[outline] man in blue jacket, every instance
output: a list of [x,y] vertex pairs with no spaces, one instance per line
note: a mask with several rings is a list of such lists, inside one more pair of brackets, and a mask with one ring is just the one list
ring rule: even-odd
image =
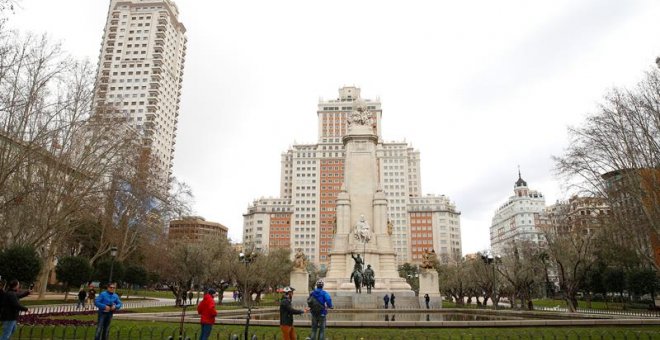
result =
[[95,304],[98,309],[98,322],[94,340],[105,340],[109,338],[109,328],[113,315],[115,311],[121,309],[122,305],[118,295],[115,293],[116,287],[116,283],[113,282],[109,284],[106,291],[104,291],[97,296],[95,300]]
[[[329,294],[324,289],[323,291],[324,284],[323,280],[318,280],[316,284],[316,288],[311,294],[323,307],[319,314],[312,312],[311,336],[307,339],[315,340],[319,339],[321,340],[325,339],[324,334],[326,323],[327,308],[332,309],[333,307],[331,298]],[[318,331],[318,338],[317,335],[317,329]]]

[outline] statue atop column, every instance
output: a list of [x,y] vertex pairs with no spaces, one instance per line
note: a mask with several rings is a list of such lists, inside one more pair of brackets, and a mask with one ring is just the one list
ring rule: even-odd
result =
[[434,268],[435,264],[437,261],[437,257],[435,252],[434,249],[429,250],[427,248],[422,256],[422,262],[420,266],[421,269],[429,270]]
[[297,248],[296,251],[295,257],[293,262],[293,266],[294,270],[298,270],[298,271],[302,270],[306,270],[307,264],[307,258],[305,254],[303,253],[302,248]]
[[354,233],[356,239],[364,243],[368,243],[370,241],[371,237],[371,232],[370,227],[368,223],[365,219],[364,215],[360,215],[360,220],[356,223]]
[[358,103],[356,110],[352,112],[347,121],[349,125],[358,125],[373,126],[373,117],[370,111],[366,107],[363,103]]

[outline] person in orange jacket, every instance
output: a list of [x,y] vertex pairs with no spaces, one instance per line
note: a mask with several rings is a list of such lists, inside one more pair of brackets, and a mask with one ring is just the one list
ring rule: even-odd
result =
[[214,325],[217,312],[215,308],[215,302],[214,298],[217,292],[211,287],[204,295],[202,302],[198,305],[197,310],[198,314],[202,317],[200,318],[201,328],[201,332],[199,340],[207,340],[209,337],[212,330],[212,326]]

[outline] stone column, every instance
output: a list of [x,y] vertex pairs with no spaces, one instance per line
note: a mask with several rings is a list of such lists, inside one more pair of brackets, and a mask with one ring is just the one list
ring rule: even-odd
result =
[[439,291],[439,276],[437,271],[433,269],[422,269],[419,276],[419,291],[420,307],[425,308],[424,294],[428,294],[430,298],[430,304],[431,308],[442,308],[442,299],[441,295]]

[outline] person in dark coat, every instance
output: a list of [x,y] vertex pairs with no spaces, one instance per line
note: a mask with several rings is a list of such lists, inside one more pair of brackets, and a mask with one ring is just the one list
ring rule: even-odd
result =
[[85,306],[85,301],[87,297],[87,293],[84,288],[81,288],[78,294],[78,298],[77,309],[84,308]]
[[388,309],[388,305],[389,305],[390,298],[388,294],[385,294],[384,299],[383,297],[384,303],[384,308],[387,309]]
[[430,297],[427,293],[426,295],[425,293],[424,298],[427,310],[428,309],[430,309],[430,304],[429,306],[430,301]]
[[282,332],[283,340],[296,340],[296,333],[293,324],[293,315],[297,315],[302,314],[308,311],[308,309],[300,310],[293,308],[291,303],[294,290],[296,290],[292,287],[284,287],[284,294],[280,302],[280,328]]
[[15,280],[10,281],[8,290],[3,294],[0,303],[2,306],[2,311],[0,314],[0,321],[2,321],[2,334],[0,340],[9,340],[16,329],[18,316],[20,312],[28,312],[28,308],[20,304],[19,300],[24,297],[30,294],[30,290],[19,293],[20,285],[19,281],[14,279]]
[[395,295],[392,293],[390,297],[390,303],[393,309],[395,308]]

